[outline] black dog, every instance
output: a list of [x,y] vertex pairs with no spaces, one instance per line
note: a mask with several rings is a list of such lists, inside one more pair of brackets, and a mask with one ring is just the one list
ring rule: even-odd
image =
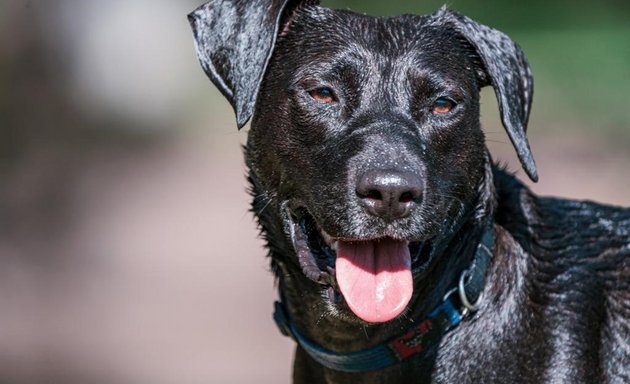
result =
[[246,149],[255,213],[265,236],[281,293],[274,317],[283,332],[298,341],[294,365],[295,383],[561,383],[630,383],[630,210],[583,202],[537,197],[511,175],[493,165],[486,148],[479,118],[479,88],[491,84],[497,96],[503,122],[529,178],[538,178],[525,133],[533,91],[530,70],[520,49],[505,35],[444,8],[431,15],[378,18],[318,7],[316,1],[262,0],[213,0],[190,14],[199,57],[207,74],[234,107],[239,128],[253,116]]

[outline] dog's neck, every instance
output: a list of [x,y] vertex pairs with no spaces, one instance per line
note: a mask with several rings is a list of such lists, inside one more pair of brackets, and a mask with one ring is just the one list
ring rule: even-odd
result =
[[439,238],[430,241],[431,253],[431,265],[414,284],[414,295],[409,305],[409,310],[397,320],[382,324],[360,326],[356,320],[335,311],[322,297],[322,286],[304,277],[298,263],[281,255],[290,255],[294,253],[290,240],[286,237],[280,216],[274,213],[278,208],[271,199],[261,193],[254,174],[250,172],[250,180],[254,197],[253,209],[259,219],[262,234],[267,242],[272,263],[288,313],[294,325],[302,335],[328,350],[339,352],[349,352],[370,348],[388,341],[404,332],[411,324],[425,318],[428,312],[438,305],[448,290],[454,287],[461,273],[469,267],[486,224],[491,220],[496,202],[491,163],[488,157],[484,179],[480,181],[478,188],[478,200]]

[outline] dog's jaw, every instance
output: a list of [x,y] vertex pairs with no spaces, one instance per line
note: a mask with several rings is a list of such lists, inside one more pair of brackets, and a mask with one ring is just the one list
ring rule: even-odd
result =
[[334,306],[337,313],[342,312],[354,315],[358,320],[369,323],[387,322],[399,316],[405,309],[413,294],[413,275],[417,275],[429,261],[428,253],[422,242],[391,238],[386,236],[369,239],[347,238],[335,238],[327,233],[303,207],[293,211],[285,205],[283,219],[290,236],[302,273],[309,279],[321,285],[324,292],[323,296],[330,306]]

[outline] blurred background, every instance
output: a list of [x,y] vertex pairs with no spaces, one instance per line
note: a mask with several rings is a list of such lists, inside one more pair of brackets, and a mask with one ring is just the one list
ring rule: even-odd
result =
[[[277,332],[271,319],[272,303],[276,295],[273,280],[248,204],[241,149],[247,129],[237,132],[231,108],[206,78],[198,64],[185,15],[202,1],[4,0],[0,2],[0,383],[130,383],[289,383],[293,344]],[[499,0],[467,2],[451,1],[449,6],[507,33],[522,46],[533,68],[537,88],[528,132],[542,181],[532,187],[537,193],[603,201],[620,205],[630,205],[630,105],[627,92],[630,87],[630,2],[620,0],[503,2]],[[483,90],[483,121],[493,156],[525,179],[500,122],[492,90]],[[325,5],[379,15],[433,12],[443,3],[439,0],[337,1],[324,1]]]

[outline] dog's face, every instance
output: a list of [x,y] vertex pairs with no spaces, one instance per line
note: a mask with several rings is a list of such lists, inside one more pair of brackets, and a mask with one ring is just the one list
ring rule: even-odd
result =
[[[253,155],[251,163],[260,179],[274,182],[267,185],[279,198],[288,200],[295,214],[302,208],[329,236],[350,240],[369,240],[387,237],[408,241],[420,241],[436,235],[449,217],[457,217],[463,208],[463,203],[474,200],[485,162],[484,138],[479,123],[479,83],[467,47],[452,34],[445,34],[438,28],[422,27],[427,18],[417,17],[379,19],[314,7],[298,12],[287,31],[278,41],[263,83],[249,142]],[[379,182],[407,183],[407,195],[389,199]],[[374,209],[379,193],[389,209]]]
[[[491,41],[491,47],[465,35],[465,23],[448,11],[428,16],[409,16],[379,19],[347,12],[294,4],[285,11],[261,19],[262,28],[269,21],[273,43],[258,64],[264,67],[258,75],[237,72],[249,69],[236,67],[229,55],[239,55],[212,47],[205,49],[213,58],[202,62],[211,77],[234,104],[240,124],[255,106],[254,118],[248,141],[247,160],[261,193],[272,197],[305,276],[322,284],[338,287],[351,311],[366,322],[387,322],[402,313],[412,295],[414,282],[431,261],[422,244],[449,232],[477,203],[488,160],[479,119],[479,89],[486,84],[494,85],[501,103],[504,121],[530,175],[535,179],[535,170],[526,141],[519,147],[529,109],[531,78],[516,83],[508,78],[529,72],[511,46],[502,40]],[[209,9],[216,24],[221,15],[212,3],[193,22],[202,51],[208,40],[199,37],[200,19],[207,26]],[[505,61],[488,62],[491,48],[513,50]],[[237,1],[235,8],[221,11],[230,15],[244,6]],[[477,32],[496,38],[486,26]],[[250,25],[232,34],[242,35],[254,27]],[[244,84],[238,79],[254,76]],[[521,125],[510,128],[515,121]],[[498,75],[503,70],[513,72]]]
[[[419,272],[428,261],[419,254],[419,244],[445,231],[469,206],[464,203],[474,201],[483,175],[485,156],[484,138],[479,123],[479,83],[467,49],[453,34],[444,34],[439,28],[420,28],[427,18],[416,17],[377,19],[319,8],[310,8],[298,13],[285,34],[278,41],[263,84],[249,138],[250,163],[259,179],[272,182],[265,186],[287,205],[283,216],[292,232],[294,247],[309,247],[304,253],[320,255],[320,270],[336,266],[339,246],[359,243],[368,248],[348,257],[354,263],[367,252],[387,252],[399,260],[394,265],[375,268],[372,275],[388,272],[399,275],[399,282],[408,278],[400,272]],[[398,295],[391,307],[352,308],[367,321],[385,321],[403,308],[411,293],[409,287],[390,284],[390,289]],[[341,290],[355,278],[370,279],[371,275],[356,277],[354,269],[343,274],[344,269],[335,268]],[[347,290],[344,295],[350,305],[368,307],[360,297],[350,302]]]

